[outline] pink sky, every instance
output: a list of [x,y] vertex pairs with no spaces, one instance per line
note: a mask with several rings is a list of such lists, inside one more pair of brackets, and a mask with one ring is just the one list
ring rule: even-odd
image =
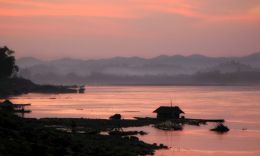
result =
[[0,0],[0,46],[6,45],[15,50],[18,57],[31,56],[49,59],[66,57],[81,58],[100,58],[118,56],[132,56],[151,57],[163,54],[171,55],[178,54],[188,55],[196,53],[212,56],[217,56],[246,55],[251,53],[260,51],[260,0],[150,0]]

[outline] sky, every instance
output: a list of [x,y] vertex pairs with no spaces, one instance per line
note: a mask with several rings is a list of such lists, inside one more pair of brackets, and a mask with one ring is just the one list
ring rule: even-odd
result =
[[17,57],[25,57],[29,56],[46,59],[52,59],[68,57],[75,58],[93,59],[120,56],[129,57],[133,56],[146,57],[154,57],[160,55],[172,55],[179,54],[184,55],[199,54],[211,56],[242,56],[256,52],[260,52],[260,0],[0,0],[0,46],[7,46],[15,51]]

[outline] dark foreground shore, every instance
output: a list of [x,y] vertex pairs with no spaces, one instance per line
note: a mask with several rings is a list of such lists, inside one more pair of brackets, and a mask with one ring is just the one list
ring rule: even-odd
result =
[[128,121],[119,121],[96,119],[92,120],[76,119],[44,119],[22,118],[8,112],[0,110],[0,153],[4,156],[71,156],[112,156],[132,156],[153,154],[155,150],[166,147],[162,145],[150,144],[140,141],[137,137],[133,136],[107,135],[102,135],[98,132],[120,127],[141,126],[149,124],[146,122],[136,120]]

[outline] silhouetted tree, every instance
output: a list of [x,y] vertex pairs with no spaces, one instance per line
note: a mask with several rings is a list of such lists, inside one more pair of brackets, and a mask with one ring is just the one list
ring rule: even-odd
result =
[[0,78],[7,78],[11,76],[18,71],[18,66],[15,65],[15,57],[13,55],[14,51],[10,50],[8,47],[4,46],[5,47],[0,47]]

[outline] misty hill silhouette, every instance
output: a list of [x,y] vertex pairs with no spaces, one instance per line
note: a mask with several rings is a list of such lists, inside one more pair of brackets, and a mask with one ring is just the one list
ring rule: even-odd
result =
[[17,62],[19,65],[20,66],[24,68],[31,67],[35,65],[41,64],[45,62],[43,61],[42,60],[31,57],[23,57],[25,58],[21,58],[17,60]]
[[[221,73],[259,71],[260,67],[260,52],[241,57],[211,57],[200,55],[192,55],[188,56],[176,55],[172,56],[162,55],[149,59],[137,57],[117,57],[104,59],[88,60],[73,59],[69,58],[47,61],[42,60],[30,57],[31,58],[22,58],[17,60],[17,64],[21,69],[20,73],[23,77],[28,78],[39,83],[45,82],[49,83],[64,82],[65,79],[78,79],[79,76],[83,79],[87,77],[100,75],[119,76],[135,76],[139,77],[146,76],[168,76],[191,75],[201,72],[219,71]],[[45,81],[41,81],[44,77]]]

